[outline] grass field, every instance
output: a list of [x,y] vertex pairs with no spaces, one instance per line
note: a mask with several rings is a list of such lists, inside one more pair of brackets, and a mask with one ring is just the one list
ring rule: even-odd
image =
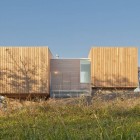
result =
[[[49,101],[27,102],[29,101],[23,102],[13,101],[9,101],[8,105],[7,110],[3,111],[1,109],[0,116],[0,140],[97,140],[140,140],[140,99],[135,98],[131,99],[125,99],[117,98],[111,101],[104,101],[99,98],[93,99],[93,101],[89,106],[86,101],[84,97],[79,99],[70,99],[56,100],[50,99]],[[17,103],[17,106],[14,105]]]

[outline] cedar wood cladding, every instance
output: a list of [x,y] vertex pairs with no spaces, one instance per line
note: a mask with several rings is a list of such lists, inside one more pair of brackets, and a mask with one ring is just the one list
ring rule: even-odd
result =
[[0,47],[0,93],[9,93],[7,94],[14,93],[40,93],[49,94],[49,78],[50,64],[50,60],[52,57],[52,55],[48,47]]
[[138,48],[130,47],[124,48],[126,47],[119,48],[115,47],[97,47],[99,48],[94,47],[90,49],[89,57],[91,60],[91,72],[92,86],[95,87],[119,87],[136,88],[138,84],[138,60]]

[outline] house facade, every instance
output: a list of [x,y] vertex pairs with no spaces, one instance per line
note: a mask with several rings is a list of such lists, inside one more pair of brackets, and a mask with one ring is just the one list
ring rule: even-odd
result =
[[83,95],[91,95],[92,90],[98,88],[110,88],[135,89],[138,84],[138,48],[132,47],[92,47],[87,58],[81,58],[77,59],[69,58],[71,59],[54,58],[51,52],[47,46],[42,47],[0,47],[0,94],[8,96],[29,95],[37,96],[39,95],[43,96],[60,97],[75,97]]
[[51,97],[74,97],[81,96],[82,94],[86,95],[90,95],[91,91],[90,92],[91,88],[90,84],[91,80],[90,73],[90,68],[91,64],[90,63],[90,59],[86,58],[87,59],[51,59],[50,68],[51,81],[50,85],[50,93]]

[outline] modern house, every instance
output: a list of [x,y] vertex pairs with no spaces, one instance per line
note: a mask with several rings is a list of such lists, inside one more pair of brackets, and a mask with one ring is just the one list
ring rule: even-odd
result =
[[130,47],[95,47],[91,48],[88,58],[68,59],[54,58],[48,47],[0,47],[0,94],[10,96],[8,97],[20,96],[20,97],[29,95],[36,96],[66,97],[72,97],[84,95],[91,95],[92,90],[97,89],[104,88],[108,88],[135,89],[138,85],[138,48]]

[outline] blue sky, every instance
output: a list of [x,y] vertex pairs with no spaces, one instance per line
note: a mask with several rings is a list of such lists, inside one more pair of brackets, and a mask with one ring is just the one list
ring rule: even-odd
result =
[[[0,45],[3,46],[49,46],[53,54],[59,54],[60,57],[87,57],[89,51],[92,46],[133,46],[140,47],[140,0],[0,0]],[[139,57],[139,66],[140,64],[140,56]],[[138,53],[140,54],[140,48]]]

